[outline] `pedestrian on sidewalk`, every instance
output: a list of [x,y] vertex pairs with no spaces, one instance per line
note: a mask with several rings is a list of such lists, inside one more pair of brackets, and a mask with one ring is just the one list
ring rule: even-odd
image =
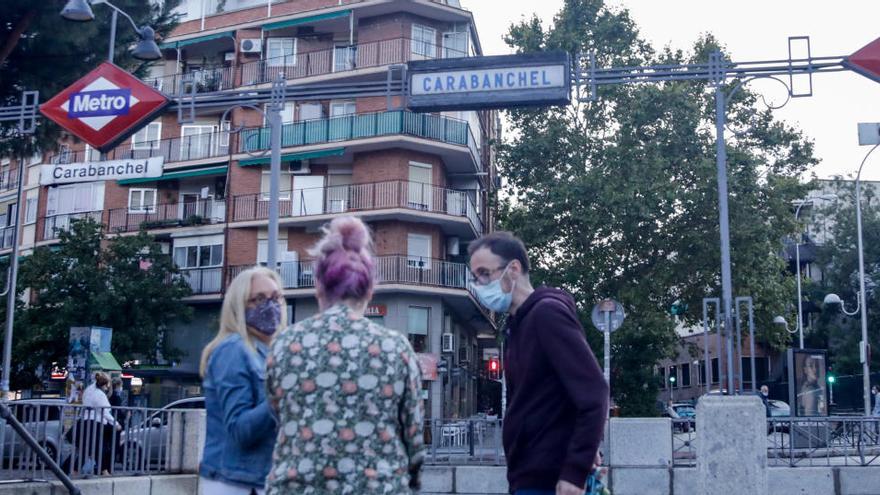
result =
[[121,429],[121,425],[114,418],[108,396],[110,392],[110,378],[105,372],[96,372],[94,376],[94,382],[85,389],[82,400],[85,421],[92,421],[92,427],[87,427],[80,432],[92,437],[86,443],[85,448],[91,458],[100,468],[98,472],[103,475],[111,474],[113,463],[113,447],[117,433]]
[[559,289],[546,287],[533,289],[529,275],[529,262],[523,242],[508,232],[495,232],[472,242],[469,247],[471,278],[477,297],[490,311],[510,314],[505,331],[505,375],[508,399],[503,424],[503,438],[510,491],[515,495],[580,495],[584,493],[587,478],[593,471],[608,412],[609,390],[602,371],[587,342],[571,295]]
[[382,327],[365,318],[364,312],[372,296],[374,283],[374,263],[369,232],[361,221],[353,217],[341,217],[332,221],[311,253],[315,257],[314,274],[320,313],[298,323],[278,336],[273,344],[268,363],[267,381],[273,406],[278,412],[280,429],[267,484],[267,494],[351,494],[356,495],[383,494],[406,495],[418,490],[423,453],[423,414],[421,400],[421,381],[417,358],[407,338],[399,332]]
[[880,417],[880,386],[874,385],[871,389],[871,393],[874,399],[874,404],[872,412],[872,416],[876,417]]
[[267,400],[265,390],[265,361],[273,335],[286,323],[286,311],[280,278],[275,271],[260,266],[244,271],[234,278],[227,288],[221,311],[220,327],[216,336],[203,351],[200,369],[203,381],[207,419],[204,453],[200,469],[200,484],[205,495],[262,495],[267,474],[271,465],[271,456],[277,430],[277,423]]

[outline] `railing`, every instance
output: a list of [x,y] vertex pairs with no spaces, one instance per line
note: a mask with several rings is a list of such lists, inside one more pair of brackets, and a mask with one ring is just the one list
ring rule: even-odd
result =
[[[836,416],[812,418],[768,418],[766,423],[767,433],[767,449],[768,467],[821,466],[880,466],[880,418]],[[696,466],[696,444],[698,440],[695,419],[673,419],[672,424],[673,465],[677,467]]]
[[[183,410],[118,407],[102,409],[67,404],[62,400],[41,402],[8,402],[11,412],[67,475],[74,478],[87,477],[104,473],[115,475],[157,474],[180,472],[183,442],[185,438]],[[3,420],[0,424],[0,480],[46,479],[48,468],[11,428]]]
[[[282,126],[281,147],[292,147],[402,134],[463,146],[469,146],[470,139],[468,122],[442,116],[398,110],[363,114],[356,114],[287,123]],[[262,150],[270,148],[270,127],[243,129],[239,142],[239,152]],[[475,155],[475,161],[479,162],[479,155]]]
[[112,232],[130,232],[145,229],[165,228],[181,226],[221,223],[225,221],[225,213],[226,204],[225,200],[209,199],[199,199],[192,202],[184,202],[160,204],[140,209],[118,208],[108,210],[108,229]]
[[[404,181],[383,182],[298,189],[282,192],[279,204],[279,217],[294,217],[366,211],[394,208],[401,208],[467,218],[478,235],[483,231],[482,221],[471,197],[467,192],[437,187],[427,184]],[[268,218],[269,200],[262,194],[250,194],[233,197],[232,221],[264,220]]]
[[18,181],[19,171],[18,167],[11,167],[0,170],[0,191],[7,191],[11,190],[16,189],[18,185]]
[[99,223],[102,221],[102,211],[92,211],[90,212],[82,212],[52,215],[44,217],[42,220],[43,227],[41,231],[42,236],[40,240],[53,240],[59,238],[59,233],[70,229],[71,222],[86,218],[90,218]]
[[[230,133],[226,131],[209,133],[142,142],[135,144],[130,139],[107,153],[106,160],[131,159],[140,159],[159,156],[163,156],[167,163],[225,156],[229,154]],[[92,150],[70,150],[57,153],[47,158],[46,163],[55,163],[59,164],[87,162],[100,160],[100,154]]]
[[190,285],[193,295],[215,294],[220,293],[223,289],[223,274],[225,270],[223,267],[200,267],[198,268],[180,268],[181,276]]
[[212,92],[233,89],[235,85],[235,75],[236,69],[232,67],[216,67],[212,68],[194,70],[186,72],[144,79],[145,83],[158,90],[170,95]]
[[458,420],[426,420],[424,433],[426,449],[426,464],[474,464],[503,465],[505,461],[501,435],[501,420],[484,418]]

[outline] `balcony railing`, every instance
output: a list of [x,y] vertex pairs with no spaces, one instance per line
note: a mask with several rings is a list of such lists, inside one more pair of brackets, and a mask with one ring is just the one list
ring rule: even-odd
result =
[[[283,218],[368,211],[395,208],[400,208],[467,218],[478,235],[483,232],[482,221],[471,197],[467,192],[437,187],[427,184],[404,181],[391,181],[374,183],[345,185],[316,188],[297,189],[282,192],[279,204],[279,216]],[[239,195],[233,198],[232,221],[245,221],[268,219],[269,203],[268,198],[262,194]]]
[[4,249],[11,248],[13,244],[13,237],[16,226],[14,225],[0,229],[0,249]]
[[[142,142],[134,144],[130,139],[107,153],[107,160],[128,159],[140,159],[159,156],[163,156],[166,163],[185,161],[225,156],[229,153],[230,134],[227,130],[209,133]],[[69,150],[54,154],[47,159],[47,163],[76,163],[100,160],[100,155],[93,150]]]
[[193,295],[215,294],[220,293],[223,289],[223,274],[226,270],[222,267],[200,267],[198,268],[180,268],[181,275],[191,287]]
[[[388,255],[374,257],[376,284],[397,284],[412,285],[470,290],[467,278],[468,269],[466,264],[434,259],[399,255]],[[278,263],[278,271],[281,276],[285,289],[314,288],[313,265],[313,260],[282,262]],[[230,266],[228,270],[228,280],[231,280],[240,273],[254,265],[242,265],[240,266]]]
[[0,170],[0,192],[3,192],[16,189],[18,185],[18,181],[19,171],[18,167],[11,167]]
[[128,232],[137,231],[142,228],[147,229],[166,228],[184,226],[221,223],[225,221],[226,200],[208,199],[200,199],[196,201],[160,204],[140,209],[118,208],[110,209],[108,213],[108,228],[110,232]]
[[232,89],[237,86],[248,86],[269,83],[281,74],[288,80],[331,74],[404,63],[416,60],[468,57],[468,53],[457,48],[441,46],[405,38],[390,39],[334,47],[243,63],[238,66],[205,68],[174,74],[144,79],[153,87],[168,94],[183,94],[211,92]]
[[[480,166],[480,156],[476,146],[476,141],[467,122],[443,116],[398,110],[363,114],[356,114],[288,123],[282,126],[282,147],[294,147],[376,137],[390,135],[408,135],[455,145],[466,146],[470,151],[475,162]],[[270,145],[270,128],[263,127],[242,130],[239,142],[239,152],[268,149]]]
[[41,230],[42,236],[40,240],[51,240],[58,239],[60,232],[69,230],[72,222],[86,218],[90,218],[99,223],[102,221],[102,211],[91,211],[89,212],[80,212],[63,214],[49,215],[42,219],[43,228]]

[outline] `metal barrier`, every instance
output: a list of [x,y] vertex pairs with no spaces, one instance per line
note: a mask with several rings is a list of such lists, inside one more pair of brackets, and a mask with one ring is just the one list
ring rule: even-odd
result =
[[[880,418],[839,416],[807,418],[768,418],[766,423],[768,467],[820,466],[880,466]],[[699,440],[694,419],[672,419],[673,466],[678,467],[695,467],[697,458],[696,445]]]
[[[179,472],[182,466],[185,410],[119,407],[99,409],[53,401],[14,401],[7,403],[12,415],[36,441],[54,462],[71,478],[86,478],[98,475],[120,475],[161,474]],[[0,480],[46,480],[49,466],[13,430],[9,421],[3,421],[0,425]]]
[[470,464],[503,465],[505,461],[502,443],[502,423],[500,419],[485,419],[444,420],[426,420],[425,427],[426,464]]

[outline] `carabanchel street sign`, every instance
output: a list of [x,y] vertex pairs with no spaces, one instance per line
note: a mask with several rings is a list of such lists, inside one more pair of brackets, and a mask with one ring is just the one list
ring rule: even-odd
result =
[[548,52],[544,53],[415,61],[408,63],[409,90],[408,107],[416,111],[467,110],[532,106],[566,105],[570,103],[571,88],[569,55],[564,52]]
[[116,160],[100,162],[64,164],[50,164],[41,166],[40,185],[45,186],[69,183],[160,177],[163,173],[164,157],[160,156],[148,158]]

